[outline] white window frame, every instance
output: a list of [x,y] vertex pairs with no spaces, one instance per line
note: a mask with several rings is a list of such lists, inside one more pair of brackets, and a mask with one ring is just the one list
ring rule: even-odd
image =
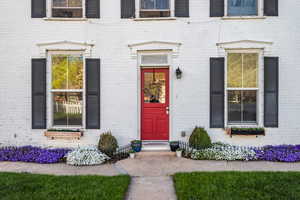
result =
[[[71,20],[86,19],[86,0],[82,0],[82,17],[80,18],[67,18],[53,17],[52,14],[53,4],[53,0],[47,0],[47,13],[46,18],[50,19],[54,19]],[[78,7],[73,7],[76,8],[80,8]],[[58,7],[61,8],[63,7]],[[67,8],[69,8],[68,6]]]
[[225,6],[224,13],[225,11],[224,16],[226,18],[259,18],[264,17],[263,14],[263,1],[265,0],[257,0],[257,15],[253,15],[249,16],[248,15],[236,16],[229,16],[228,13],[228,1],[230,0],[223,0],[225,1],[224,4]]
[[[263,70],[263,50],[261,49],[229,49],[231,50],[226,50],[225,65],[225,82],[224,87],[225,91],[224,106],[225,110],[224,114],[225,124],[228,127],[236,127],[234,126],[243,127],[261,127],[263,124],[263,111],[264,107],[263,102],[263,75],[264,77]],[[256,88],[228,88],[227,86],[228,82],[227,78],[228,64],[228,54],[230,54],[231,53],[240,53],[244,54],[251,53],[257,53],[258,55],[258,62],[257,77],[257,81],[258,87]],[[257,91],[256,102],[257,109],[256,110],[256,123],[229,123],[228,118],[228,91],[230,91],[231,90],[255,90]]]
[[[140,12],[141,11],[170,11],[170,17],[154,17],[158,19],[169,18],[174,18],[175,16],[175,0],[169,0],[169,7],[171,8],[167,9],[151,9],[153,10],[147,9],[142,9],[141,6],[141,1],[143,0],[135,0],[135,5],[136,9],[135,14],[136,18],[140,18]],[[148,19],[146,18],[141,18],[142,19]]]
[[[86,116],[86,109],[85,111],[86,105],[86,91],[85,82],[86,84],[85,75],[85,65],[86,67],[85,59],[85,55],[83,51],[79,51],[75,50],[77,51],[48,51],[47,60],[47,105],[48,111],[47,116],[47,126],[48,128],[67,129],[78,129],[85,128],[86,126],[85,122]],[[68,92],[81,92],[82,94],[82,125],[80,126],[64,126],[54,125],[53,106],[53,93],[56,92],[65,92],[66,90],[62,89],[52,89],[52,56],[54,55],[81,55],[83,59],[83,88],[81,89],[77,89],[67,90]]]

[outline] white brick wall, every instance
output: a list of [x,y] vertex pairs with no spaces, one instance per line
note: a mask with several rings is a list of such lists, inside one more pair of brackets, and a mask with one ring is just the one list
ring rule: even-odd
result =
[[[79,22],[63,21],[46,21],[42,19],[31,19],[30,0],[0,0],[0,145],[16,144],[21,145],[29,144],[51,146],[95,145],[102,131],[111,130],[122,144],[139,137],[138,106],[138,75],[137,60],[132,58],[128,44],[155,40],[159,41],[182,42],[180,52],[175,64],[171,69],[171,74],[179,65],[183,72],[182,80],[176,80],[173,75],[171,79],[171,110],[171,139],[181,139],[180,132],[185,130],[189,134],[196,125],[206,127],[214,141],[220,141],[243,145],[288,144],[300,143],[300,91],[297,87],[300,83],[300,13],[300,1],[291,0],[279,1],[279,17],[269,17],[265,19],[247,20],[222,20],[218,18],[209,18],[209,1],[190,0],[190,18],[171,21],[135,21],[128,19],[120,19],[120,0],[101,0],[101,19]],[[36,43],[65,40],[83,42],[93,41],[96,45],[93,49],[93,57],[101,57],[101,130],[86,131],[84,136],[79,142],[51,141],[44,137],[42,130],[31,130],[31,58],[41,56]],[[209,129],[209,57],[216,57],[222,55],[215,43],[239,40],[248,40],[269,41],[274,42],[267,55],[280,56],[279,129],[267,129],[266,136],[254,137],[236,137],[231,138],[220,129]]]

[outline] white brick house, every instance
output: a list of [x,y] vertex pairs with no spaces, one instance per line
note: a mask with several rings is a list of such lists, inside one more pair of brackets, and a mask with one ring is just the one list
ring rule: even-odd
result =
[[[101,133],[110,129],[122,145],[134,139],[155,140],[186,140],[195,126],[205,126],[212,140],[241,145],[300,144],[300,91],[297,87],[300,83],[300,13],[300,1],[289,0],[119,0],[0,0],[0,7],[0,139],[0,145],[24,145],[63,146],[96,145]],[[44,136],[45,130],[53,128],[81,128],[85,135],[79,140],[51,140]],[[265,136],[228,136],[223,128],[232,126],[245,127],[265,127]],[[177,78],[176,69],[182,71],[182,78]],[[187,133],[184,138],[182,132]]]

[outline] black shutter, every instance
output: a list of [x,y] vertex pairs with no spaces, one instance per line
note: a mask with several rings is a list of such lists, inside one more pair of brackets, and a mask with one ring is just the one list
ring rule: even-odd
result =
[[189,0],[175,0],[175,16],[178,17],[189,17]]
[[89,129],[100,129],[100,59],[86,59],[86,128]]
[[278,57],[265,57],[264,60],[264,126],[267,127],[278,127],[278,98],[279,72],[279,66],[278,61],[279,61]]
[[121,18],[135,18],[135,0],[121,0]]
[[223,17],[224,15],[224,10],[225,6],[224,4],[224,0],[210,0],[210,17]]
[[224,128],[224,66],[224,58],[210,58],[210,127],[213,128]]
[[278,16],[278,0],[264,0],[264,15],[267,16]]
[[100,0],[86,0],[86,17],[89,18],[100,18]]
[[41,18],[46,17],[46,0],[31,0],[31,14],[32,18]]
[[46,129],[46,59],[32,59],[32,129]]

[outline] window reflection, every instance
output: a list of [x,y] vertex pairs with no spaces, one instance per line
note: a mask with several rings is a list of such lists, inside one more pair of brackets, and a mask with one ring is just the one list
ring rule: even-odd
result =
[[79,126],[83,125],[82,124],[82,108],[83,110],[82,101],[82,93],[61,92],[54,92],[53,95],[53,112],[54,116],[53,117],[53,121],[54,125]]
[[144,102],[147,103],[165,103],[166,101],[166,85],[165,74],[162,72],[156,72],[158,73],[152,72],[145,72],[144,75],[144,90],[143,88],[144,96]]

